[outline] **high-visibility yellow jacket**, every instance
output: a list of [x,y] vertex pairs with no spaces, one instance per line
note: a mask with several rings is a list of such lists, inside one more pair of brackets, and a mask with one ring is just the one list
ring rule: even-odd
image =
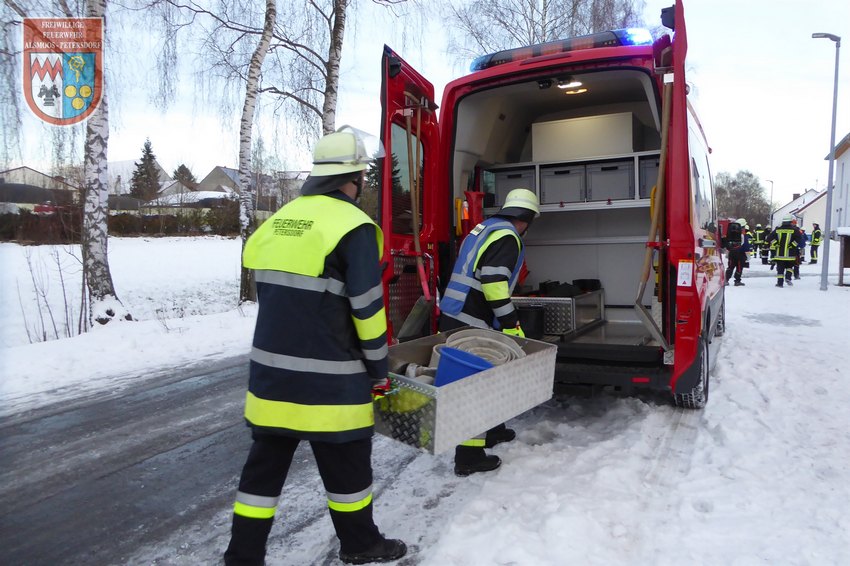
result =
[[387,329],[379,260],[384,246],[380,228],[345,195],[333,193],[329,195],[302,196],[287,204],[259,227],[246,243],[243,255],[243,265],[255,271],[259,307],[251,355],[249,384],[244,416],[251,426],[309,440],[340,442],[372,436],[374,424],[371,391],[372,380],[387,377]]

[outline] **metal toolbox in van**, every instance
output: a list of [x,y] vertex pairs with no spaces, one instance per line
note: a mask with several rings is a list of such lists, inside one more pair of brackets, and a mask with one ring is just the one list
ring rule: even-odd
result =
[[[469,376],[439,387],[397,374],[390,374],[398,388],[395,392],[374,401],[375,430],[379,433],[434,454],[445,452],[459,444],[544,402],[552,397],[557,346],[539,341],[515,337],[510,338],[525,351],[526,356]],[[391,346],[389,350],[390,368],[401,368],[409,362],[427,366],[435,345],[445,343],[447,336],[464,329],[458,329]],[[504,337],[502,333],[489,331]]]
[[604,320],[604,312],[602,290],[596,290],[572,297],[512,297],[511,301],[517,306],[544,306],[544,335],[565,335],[577,332],[593,324],[598,323]]

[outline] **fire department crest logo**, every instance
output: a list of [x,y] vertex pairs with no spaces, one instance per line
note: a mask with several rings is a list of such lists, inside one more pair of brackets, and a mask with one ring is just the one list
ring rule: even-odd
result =
[[103,88],[103,27],[101,18],[25,18],[23,25],[23,86],[24,96],[31,111],[40,119],[51,124],[63,126],[79,123],[91,115],[101,101]]

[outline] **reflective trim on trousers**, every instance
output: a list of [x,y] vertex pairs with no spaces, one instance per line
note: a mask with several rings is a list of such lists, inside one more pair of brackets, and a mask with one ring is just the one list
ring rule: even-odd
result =
[[328,504],[329,508],[335,511],[342,512],[351,512],[358,511],[368,506],[372,500],[372,484],[365,489],[357,493],[349,494],[338,494],[327,492]]
[[238,491],[234,505],[234,514],[249,518],[258,519],[269,519],[273,518],[279,501],[279,497],[273,497],[261,496]]

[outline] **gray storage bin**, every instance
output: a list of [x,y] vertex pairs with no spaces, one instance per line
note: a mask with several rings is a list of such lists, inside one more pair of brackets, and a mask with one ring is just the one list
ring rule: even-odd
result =
[[640,198],[650,198],[652,187],[657,184],[658,172],[660,160],[659,156],[650,156],[648,157],[641,157],[639,161],[639,178]]
[[619,200],[634,198],[634,165],[632,160],[590,164],[586,166],[587,182],[587,201],[598,201],[610,199]]
[[566,165],[561,167],[541,168],[541,203],[580,202],[585,201],[585,165]]
[[535,192],[535,180],[534,167],[529,168],[510,170],[501,170],[495,172],[495,205],[500,206],[503,204],[507,193],[516,188],[525,188]]

